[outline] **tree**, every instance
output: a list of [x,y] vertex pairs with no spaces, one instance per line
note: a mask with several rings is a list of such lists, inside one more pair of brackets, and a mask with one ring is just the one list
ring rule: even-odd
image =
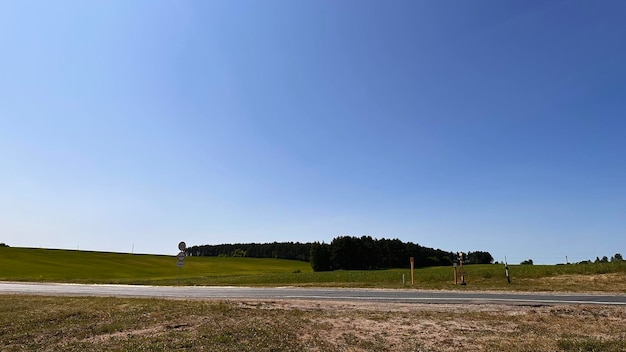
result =
[[620,253],[616,253],[611,259],[611,262],[623,261],[623,257],[622,256]]
[[8,245],[4,243],[0,243],[0,247],[10,247]]
[[324,243],[315,242],[311,245],[310,254],[311,267],[315,272],[322,271],[331,271],[331,255],[330,246]]
[[608,263],[609,261],[607,256],[603,256],[601,260],[602,263]]
[[333,239],[330,245],[331,247],[331,266],[333,269],[346,270],[352,270],[359,269],[358,263],[359,257],[359,250],[357,242],[357,238],[348,236],[341,236]]
[[494,260],[492,256],[489,252],[477,251],[473,252],[468,252],[466,257],[468,264],[491,264]]
[[532,265],[534,264],[532,259],[527,259],[529,260],[525,260],[520,263],[522,265]]

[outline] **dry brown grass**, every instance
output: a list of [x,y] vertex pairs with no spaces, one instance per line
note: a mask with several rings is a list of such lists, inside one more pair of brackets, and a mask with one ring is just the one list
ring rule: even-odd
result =
[[515,280],[522,286],[532,288],[532,291],[586,292],[595,293],[603,292],[604,293],[618,293],[622,294],[626,293],[626,273],[608,273],[606,274],[585,275],[579,274],[567,274],[555,276],[551,276],[536,278],[523,278]]
[[111,298],[83,298],[15,296],[0,296],[0,345],[3,351],[19,351],[28,350],[61,351],[105,350],[114,351],[168,351],[173,350],[206,351],[455,351],[461,350],[470,351],[626,351],[626,307],[564,306],[445,305],[290,301],[199,301]]

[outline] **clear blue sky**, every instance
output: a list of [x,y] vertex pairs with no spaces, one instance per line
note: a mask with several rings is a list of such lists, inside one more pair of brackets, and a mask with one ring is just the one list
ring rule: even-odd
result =
[[0,241],[16,247],[42,247],[176,255],[179,240],[191,245],[243,242],[330,241],[339,234],[393,238],[451,251],[485,250],[514,264],[531,257],[537,264],[578,261],[626,252],[626,2],[619,0],[593,1],[103,1],[1,1],[0,5]]

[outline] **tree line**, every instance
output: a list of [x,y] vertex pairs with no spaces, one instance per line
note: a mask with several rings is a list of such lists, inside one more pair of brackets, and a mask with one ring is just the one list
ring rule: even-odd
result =
[[[421,246],[411,242],[403,242],[398,239],[376,239],[369,236],[356,237],[352,236],[340,236],[333,239],[330,244],[317,242],[311,243],[287,242],[235,244],[205,245],[188,247],[186,253],[190,256],[220,256],[289,259],[310,262],[314,271],[383,269],[394,268],[403,268],[409,266],[409,258],[414,257],[415,267],[446,266],[458,262],[458,255],[453,252]],[[488,264],[493,263],[493,258],[489,252],[476,251],[465,253],[463,259],[464,264]]]
[[186,249],[187,256],[211,256],[234,257],[271,258],[295,260],[309,262],[311,243],[287,242],[274,242],[272,243],[255,243],[233,244],[207,245],[193,246]]
[[[356,237],[348,236],[342,236],[334,239],[330,244],[326,244],[317,242],[312,244],[310,261],[314,271],[383,269],[394,268],[406,268],[409,264],[409,258],[414,257],[414,267],[447,266],[459,261],[457,253],[426,247],[410,242],[405,243],[397,239],[375,239],[369,236]],[[464,253],[463,264],[489,264],[493,262],[493,257],[488,252],[477,251]]]

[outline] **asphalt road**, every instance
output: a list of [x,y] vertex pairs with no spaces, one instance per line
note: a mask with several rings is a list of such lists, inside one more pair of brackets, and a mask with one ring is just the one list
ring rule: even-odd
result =
[[416,303],[441,304],[484,304],[529,305],[585,304],[626,306],[626,295],[559,294],[545,293],[506,293],[484,292],[440,291],[361,289],[325,288],[294,288],[290,287],[278,288],[222,287],[188,286],[175,287],[161,286],[64,284],[0,282],[0,294],[64,295],[73,296],[96,296],[195,299],[220,299],[243,300],[249,299],[278,300],[319,300],[365,302]]

